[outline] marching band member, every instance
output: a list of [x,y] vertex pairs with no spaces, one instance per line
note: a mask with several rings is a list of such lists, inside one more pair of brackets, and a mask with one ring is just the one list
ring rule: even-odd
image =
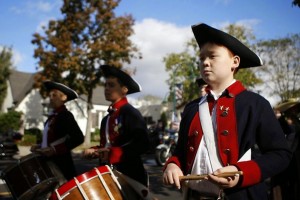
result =
[[83,134],[74,117],[72,113],[66,108],[65,103],[72,100],[79,98],[76,92],[70,88],[63,84],[51,81],[47,81],[43,83],[49,93],[50,105],[53,110],[48,117],[47,121],[45,123],[45,127],[43,132],[43,136],[41,144],[35,145],[31,147],[31,152],[36,152],[48,157],[50,161],[57,165],[65,179],[69,180],[77,175],[71,153],[71,150],[76,147],[83,143],[84,139]]
[[145,121],[139,111],[129,104],[126,95],[142,91],[139,84],[126,73],[123,71],[115,67],[107,65],[102,65],[101,68],[106,79],[105,86],[105,96],[106,100],[110,101],[111,105],[109,106],[108,115],[103,118],[100,129],[100,146],[90,148],[83,151],[83,157],[88,158],[100,158],[100,165],[106,164],[113,165],[115,169],[147,187],[148,185],[148,177],[141,158],[141,155],[147,152],[149,147],[148,133]]
[[[165,184],[172,184],[181,188],[180,176],[191,174],[208,174],[204,180],[189,180],[186,187],[187,189],[186,196],[188,200],[201,199],[210,200],[214,199],[243,200],[268,200],[267,188],[264,180],[284,170],[288,165],[292,156],[281,128],[268,101],[261,96],[245,89],[241,82],[233,78],[238,68],[248,68],[262,65],[262,61],[257,55],[235,38],[226,33],[204,24],[191,26],[200,49],[200,68],[201,76],[208,85],[206,89],[207,94],[203,97],[188,104],[183,112],[180,127],[178,144],[173,155],[165,165],[163,179]],[[220,177],[219,175],[226,172],[234,172],[230,177]],[[242,176],[237,172],[242,170]],[[257,151],[256,144],[259,150]]]

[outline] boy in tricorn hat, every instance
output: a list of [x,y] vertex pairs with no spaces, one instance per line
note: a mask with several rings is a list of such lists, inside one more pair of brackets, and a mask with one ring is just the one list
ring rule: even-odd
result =
[[[178,143],[173,156],[169,159],[164,168],[163,180],[165,184],[173,184],[179,188],[186,182],[186,199],[214,199],[245,200],[249,199],[256,200],[264,200],[268,199],[267,189],[264,180],[284,170],[289,164],[291,157],[291,153],[286,142],[281,128],[268,101],[261,96],[245,89],[241,82],[234,79],[234,75],[238,68],[248,68],[262,65],[262,61],[257,55],[235,38],[228,34],[205,24],[191,26],[200,49],[200,68],[201,76],[208,85],[206,89],[208,93],[202,98],[187,105],[182,115]],[[180,176],[189,175],[209,174],[203,179],[180,182],[183,178]],[[226,177],[221,177],[221,173],[230,172]],[[253,150],[258,146],[260,153]],[[184,176],[184,180],[189,178]]]
[[109,114],[102,119],[100,130],[100,146],[94,147],[87,149],[83,152],[83,156],[87,158],[100,158],[100,165],[111,164],[115,167],[115,169],[147,187],[148,185],[148,179],[146,170],[144,168],[141,155],[147,152],[149,147],[148,133],[145,121],[140,112],[128,103],[126,95],[142,91],[139,84],[126,73],[123,71],[115,67],[107,65],[102,65],[101,68],[106,80],[105,85],[105,99],[111,102],[108,110]]
[[79,98],[76,92],[70,88],[63,84],[51,81],[45,81],[44,84],[45,87],[49,93],[50,106],[51,106],[53,110],[45,123],[45,127],[43,132],[43,136],[42,143],[38,145],[32,146],[31,151],[43,154],[56,164],[64,176],[66,180],[70,180],[77,175],[76,172],[71,153],[72,149],[80,145],[84,141],[84,137],[82,132],[77,123],[72,113],[66,109],[65,103],[74,99]]

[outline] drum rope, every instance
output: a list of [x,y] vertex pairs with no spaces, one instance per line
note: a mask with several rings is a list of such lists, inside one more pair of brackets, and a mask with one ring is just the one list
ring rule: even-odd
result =
[[119,188],[121,190],[122,190],[121,186],[118,181],[117,178],[112,171],[110,167],[107,166],[107,167],[109,170],[112,178]]
[[97,173],[100,180],[109,196],[111,200],[115,200],[112,194],[107,185],[100,172],[97,168],[95,168],[96,172]]
[[89,200],[89,199],[84,190],[81,186],[80,182],[78,181],[76,177],[74,177],[75,182],[80,191],[84,198],[84,200]]
[[62,200],[63,199],[59,193],[57,189],[55,189],[55,192],[58,198],[58,200]]

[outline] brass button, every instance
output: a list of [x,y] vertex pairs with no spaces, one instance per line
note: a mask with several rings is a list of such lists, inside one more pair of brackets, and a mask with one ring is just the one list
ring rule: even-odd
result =
[[224,149],[224,153],[227,154],[229,154],[230,153],[230,149]]
[[195,131],[194,134],[194,136],[198,136],[199,132],[198,134],[198,131]]
[[228,112],[229,111],[226,110],[222,111],[222,112],[221,116],[226,117],[228,114]]
[[228,130],[224,130],[222,133],[222,135],[226,136],[230,133],[229,132]]
[[192,147],[189,148],[192,153],[194,151],[194,147],[190,146]]

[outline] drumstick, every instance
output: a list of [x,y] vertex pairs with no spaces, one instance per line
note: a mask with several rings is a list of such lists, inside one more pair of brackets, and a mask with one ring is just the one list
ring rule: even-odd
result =
[[[181,176],[179,177],[180,181],[189,180],[200,180],[205,178],[209,175],[208,174],[205,174],[201,175],[195,175]],[[243,172],[241,171],[235,171],[233,172],[226,172],[216,175],[218,177],[231,177],[237,175],[243,175]]]

